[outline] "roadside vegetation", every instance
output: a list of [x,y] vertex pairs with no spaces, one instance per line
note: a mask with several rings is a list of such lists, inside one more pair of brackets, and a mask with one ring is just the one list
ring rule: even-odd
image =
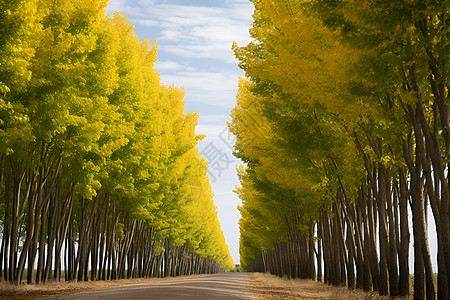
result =
[[[373,292],[368,292],[361,290],[350,290],[344,287],[335,287],[321,284],[321,283],[306,279],[290,279],[286,276],[281,278],[280,277],[268,274],[255,273],[250,275],[248,281],[253,293],[255,299],[267,300],[278,299],[318,299],[341,300],[388,300],[392,298],[385,296],[380,296]],[[408,297],[403,297],[402,299],[408,299]]]

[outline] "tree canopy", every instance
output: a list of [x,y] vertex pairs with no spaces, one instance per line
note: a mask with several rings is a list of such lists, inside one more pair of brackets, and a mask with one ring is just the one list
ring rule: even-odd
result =
[[234,268],[219,222],[206,170],[207,162],[198,154],[197,143],[203,136],[194,133],[199,113],[184,113],[184,89],[161,84],[159,73],[154,70],[158,44],[138,39],[127,17],[116,12],[112,17],[104,12],[108,1],[65,1],[1,1],[0,6],[0,219],[2,234],[0,257],[0,278],[21,283],[26,263],[28,266],[27,282],[39,282],[61,277],[62,261],[67,280],[110,279],[129,277],[163,276],[224,271]]
[[[427,238],[427,222],[435,222],[438,242],[438,298],[449,298],[449,256],[447,250],[450,230],[448,181],[449,125],[448,111],[449,5],[446,1],[428,2],[352,1],[252,0],[255,8],[250,34],[255,41],[243,46],[234,44],[233,49],[246,78],[241,79],[237,101],[229,128],[237,136],[234,154],[246,163],[239,171],[241,186],[236,191],[242,200],[240,228],[241,232],[240,253],[243,268],[297,277],[323,279],[328,283],[379,291],[381,295],[399,296],[409,294],[408,250],[410,243],[408,209],[413,215],[412,233],[414,240],[414,299],[435,299],[434,278]],[[426,220],[428,206],[433,213],[433,220]]]

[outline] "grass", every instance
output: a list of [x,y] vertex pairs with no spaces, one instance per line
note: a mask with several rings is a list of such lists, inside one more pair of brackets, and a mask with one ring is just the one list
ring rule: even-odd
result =
[[257,299],[265,299],[269,300],[274,299],[329,299],[336,300],[340,299],[347,300],[359,300],[363,299],[372,300],[390,300],[391,298],[387,296],[380,296],[374,292],[366,292],[362,290],[350,290],[345,287],[336,287],[311,280],[301,279],[287,279],[287,277],[279,277],[268,274],[256,273],[250,274],[249,283]]
[[364,300],[373,300],[374,294],[375,294],[373,291],[369,293],[364,297]]

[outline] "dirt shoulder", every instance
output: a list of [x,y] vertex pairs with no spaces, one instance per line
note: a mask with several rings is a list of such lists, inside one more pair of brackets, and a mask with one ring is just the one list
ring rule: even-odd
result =
[[256,300],[257,299],[331,299],[335,300],[340,299],[351,300],[372,299],[387,300],[391,298],[386,296],[381,297],[374,293],[370,293],[359,290],[349,290],[344,287],[335,287],[310,280],[293,279],[291,280],[274,276],[268,274],[256,273],[252,273],[248,279]]
[[19,286],[13,285],[7,282],[0,282],[0,299],[16,300],[21,299],[25,300],[41,298],[57,295],[77,293],[78,292],[95,289],[101,289],[121,286],[133,284],[149,283],[169,281],[200,277],[207,276],[205,275],[192,275],[190,276],[184,276],[164,278],[149,278],[125,279],[110,281],[99,281],[77,282],[49,282],[44,284],[34,285],[23,284]]

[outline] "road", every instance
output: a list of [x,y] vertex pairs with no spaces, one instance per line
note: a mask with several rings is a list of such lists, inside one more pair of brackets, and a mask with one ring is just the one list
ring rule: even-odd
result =
[[228,300],[235,299],[252,299],[250,288],[246,285],[246,279],[250,276],[246,273],[223,273],[221,274],[216,274],[190,279],[186,279],[152,283],[139,284],[98,290],[92,290],[75,294],[67,295],[62,295],[45,299],[55,299],[64,300],[81,299],[85,300],[104,299],[120,300],[127,299],[196,299],[210,299],[219,300],[224,299]]

